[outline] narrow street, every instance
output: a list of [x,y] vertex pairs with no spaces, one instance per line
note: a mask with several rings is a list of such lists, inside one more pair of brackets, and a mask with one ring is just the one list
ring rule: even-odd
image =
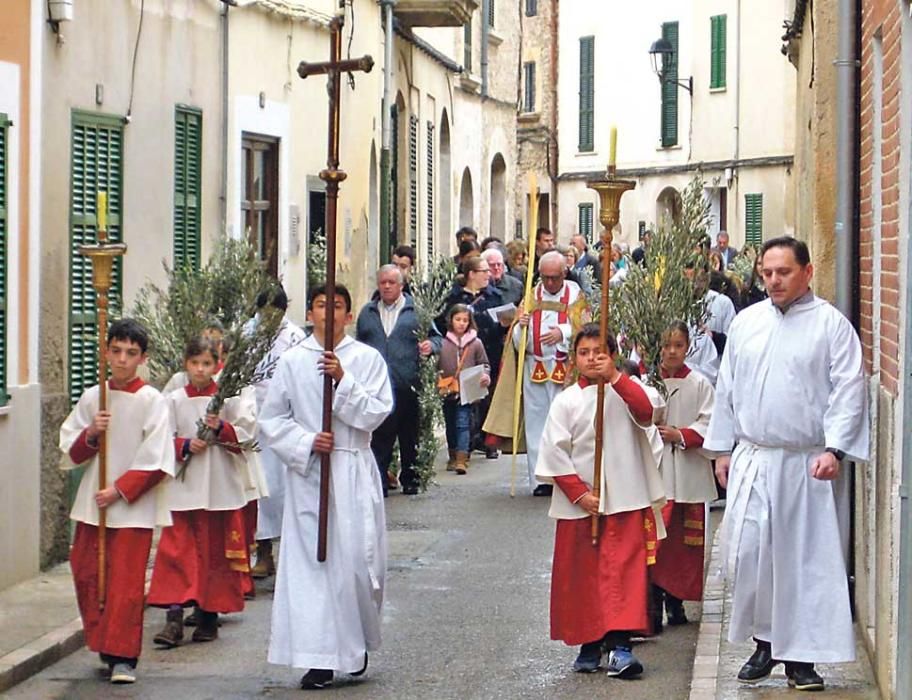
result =
[[[553,525],[547,515],[547,499],[532,498],[522,488],[515,499],[509,499],[510,457],[491,462],[475,456],[468,476],[440,474],[439,485],[421,497],[407,498],[395,493],[387,501],[390,552],[383,648],[371,656],[367,674],[359,679],[339,677],[331,698],[435,698],[575,698],[579,697],[682,700],[688,697],[698,625],[670,628],[657,640],[644,642],[634,649],[647,670],[640,681],[611,680],[603,674],[575,674],[571,667],[576,651],[549,639],[548,614],[549,583]],[[258,596],[242,614],[224,618],[220,640],[209,644],[191,644],[169,651],[155,651],[150,639],[162,624],[163,612],[147,610],[144,646],[136,686],[111,686],[102,676],[96,655],[82,649],[8,692],[9,699],[94,699],[102,697],[174,700],[178,698],[301,698],[298,681],[303,672],[266,664],[272,582],[271,578],[258,587]],[[699,619],[698,605],[687,604],[691,621]],[[517,472],[526,473],[520,457]]]

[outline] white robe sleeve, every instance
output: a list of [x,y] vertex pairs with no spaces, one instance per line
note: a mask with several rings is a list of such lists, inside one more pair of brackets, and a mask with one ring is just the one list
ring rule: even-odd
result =
[[222,413],[222,419],[230,423],[234,429],[239,443],[253,438],[256,431],[256,404],[255,393],[251,387],[245,387],[238,396],[228,399],[225,403]]
[[554,477],[578,474],[577,470],[571,458],[573,435],[571,431],[572,417],[569,404],[558,397],[552,404],[548,414],[542,434],[539,447],[539,455],[536,465],[535,477],[539,482],[554,483]]
[[856,461],[867,461],[869,457],[869,432],[867,399],[861,345],[857,335],[848,321],[840,316],[835,332],[828,334],[830,363],[829,372],[832,386],[823,420],[826,446],[838,449]]
[[289,391],[288,364],[280,359],[259,416],[259,428],[269,447],[285,465],[301,473],[305,473],[309,464],[316,432],[307,430],[295,420]]
[[364,376],[356,379],[352,371],[345,371],[342,379],[336,388],[333,399],[333,416],[355,429],[372,432],[381,425],[393,410],[393,398],[388,368],[380,355],[376,353],[372,358]]
[[703,448],[708,451],[721,454],[729,454],[733,450],[735,438],[735,420],[732,393],[733,387],[733,372],[732,365],[736,341],[730,338],[722,357],[721,364],[716,382],[712,413],[706,433]]
[[93,401],[90,395],[97,396],[97,389],[85,391],[62,425],[59,432],[59,447],[65,455],[59,467],[64,470],[70,470],[79,466],[71,460],[69,454],[70,450],[83,431],[91,424],[94,417],[93,406]]
[[145,413],[145,421],[143,427],[143,439],[129,467],[130,470],[149,471],[155,471],[160,470],[173,477],[175,473],[174,436],[175,432],[175,423],[169,407],[169,402],[156,390],[154,400],[150,400],[148,409]]

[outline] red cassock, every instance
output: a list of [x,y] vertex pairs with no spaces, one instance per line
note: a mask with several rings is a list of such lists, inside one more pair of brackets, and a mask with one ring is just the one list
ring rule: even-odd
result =
[[223,613],[238,612],[244,609],[243,584],[248,557],[243,514],[241,509],[228,511],[193,510],[172,512],[173,526],[163,528],[157,551],[148,599],[150,606],[165,607],[176,604],[186,606],[197,605],[205,611]]
[[246,556],[247,569],[243,577],[243,595],[253,595],[255,591],[254,583],[250,573],[250,557],[251,551],[255,542],[255,535],[257,527],[258,507],[258,503],[255,499],[248,502],[242,510],[244,523],[245,542],[247,543]]
[[679,503],[670,500],[661,510],[667,533],[666,538],[659,543],[655,565],[651,571],[653,583],[673,596],[682,600],[698,601],[702,599],[703,590],[704,568],[705,505],[701,503]]
[[655,547],[655,524],[650,509],[644,509],[600,517],[600,531],[597,547],[592,544],[590,518],[557,521],[551,591],[551,639],[564,641],[567,645],[576,645],[599,640],[609,631],[647,632],[649,626],[647,611],[648,565]]

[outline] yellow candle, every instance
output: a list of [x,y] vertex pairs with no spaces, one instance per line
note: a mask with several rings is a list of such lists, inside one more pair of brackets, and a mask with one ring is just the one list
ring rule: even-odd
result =
[[617,144],[617,127],[612,125],[610,131],[609,167],[613,168],[616,166]]
[[96,208],[97,214],[97,230],[102,231],[106,231],[107,211],[107,191],[98,191]]

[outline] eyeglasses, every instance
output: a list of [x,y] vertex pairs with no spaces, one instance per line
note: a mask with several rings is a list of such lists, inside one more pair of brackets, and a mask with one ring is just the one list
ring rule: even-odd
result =
[[473,272],[490,273],[490,269],[486,268],[482,268],[484,269],[479,269],[471,271]]

